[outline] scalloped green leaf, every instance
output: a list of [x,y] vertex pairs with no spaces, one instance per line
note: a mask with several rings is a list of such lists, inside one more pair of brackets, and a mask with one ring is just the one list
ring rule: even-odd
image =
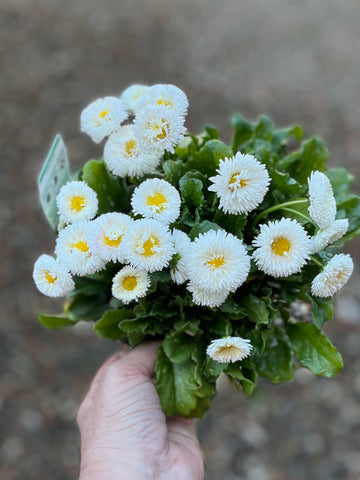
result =
[[286,331],[289,338],[292,349],[302,364],[315,374],[327,377],[332,377],[338,374],[343,367],[343,363],[341,355],[326,336],[320,332],[315,325],[308,323],[297,323],[286,325]]
[[109,310],[103,315],[101,319],[96,322],[94,326],[94,331],[100,336],[105,338],[109,338],[115,340],[123,340],[125,337],[123,332],[119,329],[119,324],[122,320],[132,318],[133,314],[130,310],[124,309],[118,309],[116,310]]
[[76,322],[72,321],[68,318],[66,314],[53,315],[39,314],[38,317],[39,322],[44,326],[48,328],[54,329],[58,329],[63,328],[70,326],[73,326]]

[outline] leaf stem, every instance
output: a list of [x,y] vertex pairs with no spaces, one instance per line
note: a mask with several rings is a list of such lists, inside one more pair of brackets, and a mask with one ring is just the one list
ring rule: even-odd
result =
[[323,270],[324,266],[319,260],[317,260],[314,256],[310,255],[311,260],[317,265],[320,266]]
[[304,198],[305,199],[300,199],[282,203],[269,208],[258,214],[254,221],[253,220],[252,226],[254,226],[264,217],[270,213],[274,211],[282,209],[285,207],[289,207],[295,205],[308,203],[308,199]]

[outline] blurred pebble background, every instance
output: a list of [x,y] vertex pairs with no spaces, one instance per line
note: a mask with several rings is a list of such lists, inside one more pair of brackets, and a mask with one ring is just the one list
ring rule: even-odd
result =
[[[197,133],[205,123],[219,126],[224,140],[230,139],[230,116],[236,110],[253,120],[266,111],[278,126],[300,123],[308,135],[318,133],[330,150],[330,165],[348,167],[355,175],[354,192],[360,194],[360,107],[360,6],[358,1],[282,0],[180,0],[0,0],[0,87],[1,225],[0,300],[0,480],[76,479],[78,475],[79,455],[79,436],[75,421],[77,408],[97,368],[118,346],[94,336],[90,325],[81,324],[70,330],[48,331],[39,325],[36,318],[39,311],[56,312],[62,305],[37,293],[31,278],[33,263],[41,253],[52,253],[54,238],[40,207],[36,182],[42,163],[55,134],[62,132],[74,172],[89,158],[101,156],[102,149],[79,131],[79,114],[96,97],[118,94],[132,83],[174,83],[185,91],[190,101],[187,128]],[[262,380],[254,397],[250,399],[238,394],[225,380],[220,383],[219,392],[204,420],[197,425],[206,460],[208,480],[355,480],[360,478],[360,294],[359,267],[337,299],[336,319],[326,327],[327,333],[344,356],[345,368],[335,380],[317,378],[300,369],[293,382],[276,387]],[[358,239],[349,248],[358,266],[360,245]]]

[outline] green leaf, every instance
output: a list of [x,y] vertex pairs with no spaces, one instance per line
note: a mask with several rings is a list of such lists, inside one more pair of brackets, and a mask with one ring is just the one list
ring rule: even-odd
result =
[[313,297],[310,295],[308,295],[312,305],[312,309],[311,312],[313,324],[321,331],[324,322],[331,320],[333,316],[334,312],[334,299],[331,297],[327,298]]
[[189,336],[184,333],[179,333],[175,332],[171,334],[166,336],[164,340],[162,345],[165,352],[168,358],[174,363],[183,363],[191,358],[194,341],[194,338]]
[[286,141],[291,135],[295,138],[300,141],[302,139],[303,135],[303,130],[300,126],[296,125],[285,129],[276,131],[273,135],[272,142],[275,150],[277,151],[287,143]]
[[124,333],[119,329],[119,325],[120,321],[133,317],[133,313],[129,310],[125,309],[119,309],[117,310],[110,310],[105,313],[100,320],[97,321],[94,326],[94,331],[100,336],[106,338],[110,338],[114,340],[124,340],[125,338]]
[[345,201],[349,199],[349,190],[352,183],[354,179],[354,176],[344,168],[337,168],[329,170],[326,174],[330,181],[332,186],[337,205],[341,204]]
[[295,196],[300,195],[302,190],[302,186],[286,172],[281,172],[275,169],[271,171],[271,177],[274,185],[283,193],[287,195]]
[[187,163],[187,168],[190,169],[197,170],[209,176],[215,175],[217,167],[218,168],[220,159],[229,158],[233,156],[232,149],[225,144],[219,140],[214,139],[206,142],[199,152],[194,154],[194,158],[189,160]]
[[269,321],[269,312],[266,303],[261,299],[251,294],[246,296],[242,299],[241,304],[249,319],[251,321],[258,324],[267,324]]
[[205,140],[207,141],[213,139],[217,139],[219,138],[219,134],[218,130],[214,127],[210,126],[205,126],[204,131],[205,129],[206,135]]
[[189,236],[193,241],[196,238],[201,234],[203,234],[211,230],[215,230],[216,231],[220,229],[221,231],[221,227],[215,223],[211,222],[207,220],[204,220],[204,221],[200,223],[195,225],[191,230]]
[[279,328],[275,328],[273,333],[268,337],[263,354],[256,359],[257,370],[260,375],[268,378],[271,382],[276,383],[285,382],[291,380],[293,376],[293,369],[294,365],[292,353],[283,333]]
[[290,342],[292,348],[302,364],[315,374],[327,377],[333,377],[343,368],[343,362],[340,354],[327,337],[319,331],[315,325],[308,323],[287,324],[286,329]]
[[249,122],[247,122],[241,114],[235,113],[232,118],[231,121],[234,132],[232,143],[232,150],[234,154],[239,149],[240,145],[247,141],[252,135],[254,130],[254,126]]
[[245,215],[229,214],[224,213],[223,211],[218,209],[215,214],[214,218],[214,222],[224,229],[228,232],[231,233],[239,238],[243,238],[243,231],[247,223],[247,218]]
[[185,173],[185,167],[184,163],[180,160],[168,160],[163,163],[163,168],[165,175],[165,180],[166,180],[176,187],[178,184],[180,179]]
[[343,216],[349,219],[349,223],[348,232],[342,239],[343,242],[346,242],[354,238],[360,234],[360,199],[358,196],[352,195],[350,199],[349,199],[344,202],[339,206],[338,211],[339,216]]
[[66,314],[53,315],[39,314],[38,319],[40,323],[44,326],[48,328],[55,329],[63,328],[65,327],[74,325],[76,322],[72,321],[68,318]]
[[188,172],[180,179],[179,183],[182,199],[189,208],[199,208],[203,204],[204,200],[204,196],[202,192],[203,186],[203,182],[198,178],[195,177],[199,175],[198,172]]
[[268,141],[271,141],[273,132],[274,130],[274,126],[272,122],[268,116],[264,115],[262,115],[259,120],[259,121],[255,127],[254,135],[259,138],[261,138]]
[[[164,350],[161,346],[158,351],[157,359],[155,369],[157,390],[164,413],[169,416],[180,415],[187,417],[194,416],[202,416],[203,412],[199,404],[199,398],[196,393],[200,386],[196,378],[198,374],[196,371],[197,364],[191,360],[181,363],[172,363],[165,354]],[[208,408],[208,402],[205,402],[206,408]]]
[[256,383],[256,372],[252,369],[248,369],[241,367],[239,362],[235,362],[228,365],[224,371],[230,378],[235,387],[239,389],[239,386],[246,394],[251,395],[255,387]]
[[95,320],[101,316],[108,308],[107,293],[102,291],[101,295],[95,296],[90,296],[82,294],[77,294],[67,309],[67,313],[70,319],[76,321],[80,320],[91,321]]
[[108,212],[115,211],[121,211],[122,213],[126,213],[130,211],[130,188],[125,188],[125,182],[120,179],[113,176],[108,172],[103,161],[91,160],[83,166],[81,177],[97,194],[99,204],[98,209],[98,215]]
[[302,143],[300,150],[289,155],[277,163],[277,169],[281,171],[286,171],[299,182],[303,184],[307,184],[307,179],[313,170],[325,171],[325,165],[329,155],[327,149],[321,140],[316,137],[312,137]]

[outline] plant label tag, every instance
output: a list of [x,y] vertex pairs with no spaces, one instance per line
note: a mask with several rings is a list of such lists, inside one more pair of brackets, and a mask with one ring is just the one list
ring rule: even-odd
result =
[[57,195],[61,187],[70,180],[70,173],[69,162],[65,145],[61,135],[57,134],[46,158],[38,178],[38,185],[42,207],[46,216],[55,231],[59,221],[59,217],[57,209],[56,200]]

